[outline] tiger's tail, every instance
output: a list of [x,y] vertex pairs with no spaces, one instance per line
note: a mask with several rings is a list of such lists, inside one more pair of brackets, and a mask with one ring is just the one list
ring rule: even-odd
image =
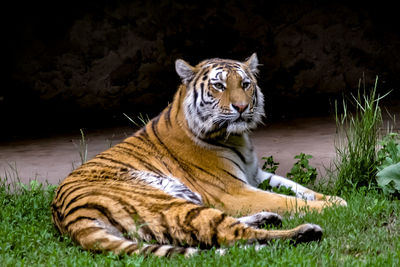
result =
[[125,238],[118,230],[106,225],[99,225],[99,223],[95,221],[86,221],[82,220],[74,225],[74,228],[82,228],[73,232],[72,238],[81,245],[83,249],[98,252],[109,251],[119,255],[123,254],[132,255],[142,255],[146,256],[153,255],[163,257],[169,257],[175,255],[184,255],[186,258],[198,253],[199,249],[191,247],[181,247],[172,245],[154,244],[148,244],[143,242]]

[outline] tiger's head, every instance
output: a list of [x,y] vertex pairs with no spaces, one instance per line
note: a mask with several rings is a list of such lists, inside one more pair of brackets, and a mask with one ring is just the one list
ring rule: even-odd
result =
[[256,80],[258,61],[255,53],[244,62],[217,58],[205,60],[193,67],[183,60],[178,59],[175,64],[176,70],[187,90],[183,105],[184,111],[188,126],[194,135],[202,139],[206,139],[224,135],[241,134],[255,128],[258,123],[260,123],[264,114],[264,98]]

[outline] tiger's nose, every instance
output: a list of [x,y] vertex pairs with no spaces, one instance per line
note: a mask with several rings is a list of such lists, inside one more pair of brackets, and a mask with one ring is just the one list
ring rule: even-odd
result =
[[246,109],[248,106],[248,104],[232,104],[233,108],[239,112],[239,113],[243,113]]

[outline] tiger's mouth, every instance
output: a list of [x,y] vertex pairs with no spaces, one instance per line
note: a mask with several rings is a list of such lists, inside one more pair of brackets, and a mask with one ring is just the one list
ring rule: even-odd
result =
[[249,116],[250,115],[251,118],[251,114],[246,114],[248,116],[243,116],[243,114],[239,114],[239,116],[233,121],[234,123],[243,122],[249,123],[251,119],[250,120]]

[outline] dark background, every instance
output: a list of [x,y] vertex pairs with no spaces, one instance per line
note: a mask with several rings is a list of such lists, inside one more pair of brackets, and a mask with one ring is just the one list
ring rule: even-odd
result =
[[0,89],[0,104],[1,138],[7,138],[25,135],[37,135],[65,131],[72,129],[126,125],[131,123],[122,115],[123,111],[134,118],[139,112],[151,115],[157,114],[167,105],[180,82],[174,70],[174,61],[181,57],[194,65],[204,58],[218,57],[243,60],[256,51],[261,62],[259,84],[266,97],[266,110],[269,120],[279,120],[292,117],[328,115],[333,109],[333,102],[357,89],[360,78],[365,77],[366,89],[371,88],[376,76],[379,76],[378,90],[382,93],[392,90],[391,94],[384,100],[394,106],[400,98],[400,33],[397,8],[389,2],[333,1],[232,1],[69,1],[17,1],[3,8],[2,25],[3,61],[5,79]]

